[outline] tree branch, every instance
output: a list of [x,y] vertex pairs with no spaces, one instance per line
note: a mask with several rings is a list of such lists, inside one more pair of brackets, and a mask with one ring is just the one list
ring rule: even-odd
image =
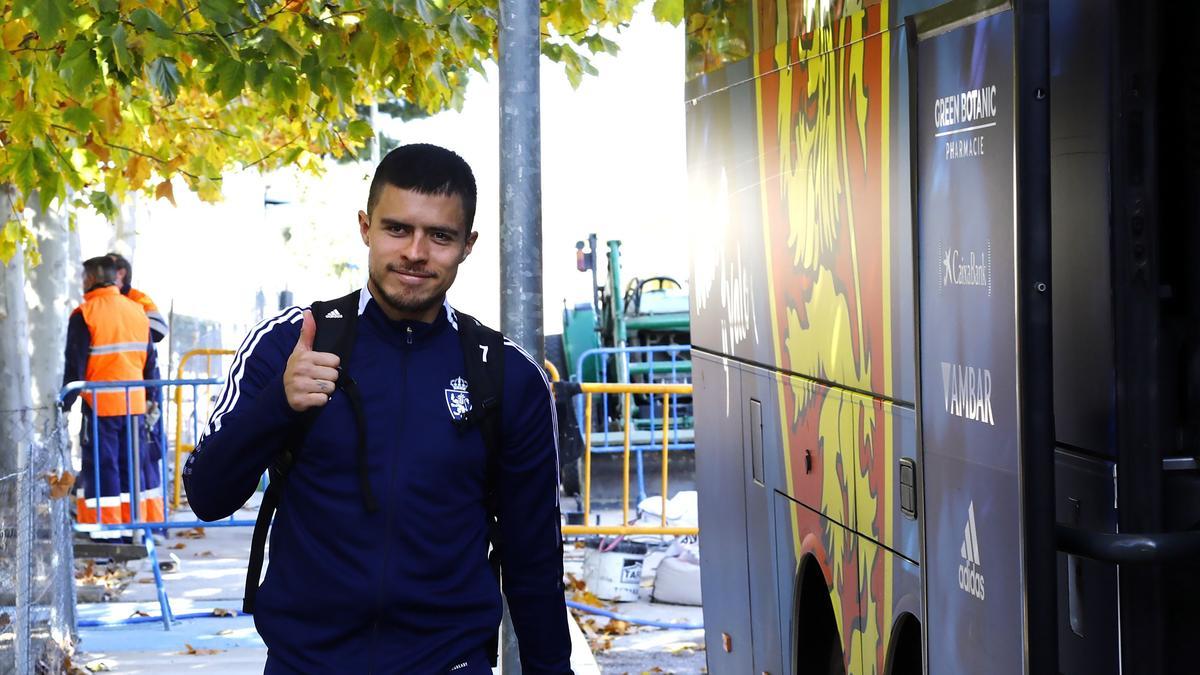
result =
[[310,103],[306,106],[321,119],[326,124],[327,124],[337,139],[344,151],[348,154],[353,154],[353,152],[346,144],[342,135],[328,119],[314,107]]
[[268,24],[276,17],[286,11],[287,7],[286,3],[278,9],[268,15],[262,20],[224,34],[213,31],[175,31],[175,35],[194,37],[223,38],[229,38],[252,29],[258,28]]
[[284,149],[292,145],[304,135],[302,131],[290,140],[282,144],[253,162],[247,164],[242,168],[250,168],[260,164],[272,156]]

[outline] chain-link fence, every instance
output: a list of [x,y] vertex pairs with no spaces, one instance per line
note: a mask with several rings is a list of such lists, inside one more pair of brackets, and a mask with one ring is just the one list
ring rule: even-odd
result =
[[0,476],[0,673],[37,674],[62,672],[75,642],[73,536],[69,509],[72,486],[69,438],[65,423],[52,409],[36,415],[27,432],[19,435],[20,448],[0,448],[16,456],[20,464],[16,471]]

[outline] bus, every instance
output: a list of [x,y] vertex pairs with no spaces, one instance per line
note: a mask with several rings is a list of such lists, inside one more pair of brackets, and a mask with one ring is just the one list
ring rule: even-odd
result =
[[711,673],[938,673],[1196,673],[1192,644],[1200,632],[1200,223],[1200,52],[1192,47],[1200,3],[1116,0],[689,0],[686,5],[687,58],[686,105],[696,457],[707,658]]

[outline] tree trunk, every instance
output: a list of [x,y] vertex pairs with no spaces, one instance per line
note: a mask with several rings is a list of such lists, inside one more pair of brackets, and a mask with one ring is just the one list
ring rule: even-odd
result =
[[40,265],[30,272],[29,303],[31,372],[34,406],[39,409],[49,409],[55,404],[57,393],[62,383],[63,369],[63,355],[69,314],[76,305],[72,303],[70,289],[80,285],[79,260],[73,258],[70,243],[72,235],[65,213],[61,210],[50,210],[34,218],[33,222],[42,258]]
[[[0,302],[0,477],[8,476],[24,465],[29,444],[32,440],[33,416],[28,350],[28,320],[25,296],[25,262],[24,247],[19,245],[13,257],[0,268],[0,288],[3,292]],[[16,191],[9,185],[0,185],[0,208],[11,212]]]
[[[134,257],[138,223],[141,203],[138,193],[131,193],[117,211],[117,215],[113,222],[114,230],[108,251],[119,253],[132,261]],[[101,255],[105,252],[99,252],[94,255]]]

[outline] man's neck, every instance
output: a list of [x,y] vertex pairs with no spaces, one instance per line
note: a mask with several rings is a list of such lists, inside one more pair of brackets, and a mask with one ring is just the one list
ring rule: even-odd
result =
[[372,280],[368,280],[367,287],[373,299],[387,318],[393,321],[417,321],[431,324],[436,320],[445,296],[437,303],[424,312],[408,312],[397,309],[382,298],[382,294]]

